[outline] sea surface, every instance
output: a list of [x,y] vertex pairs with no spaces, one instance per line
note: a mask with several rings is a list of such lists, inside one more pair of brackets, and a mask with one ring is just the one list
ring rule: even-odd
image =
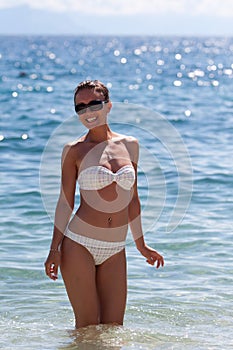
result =
[[[0,42],[0,274],[0,348],[4,350],[22,349],[27,350],[115,349],[192,350],[233,350],[233,216],[233,38],[215,37],[178,37],[48,36],[1,36]],[[75,333],[73,315],[61,277],[55,283],[46,277],[43,264],[46,258],[52,233],[52,222],[60,183],[60,156],[65,143],[76,139],[85,132],[73,110],[73,91],[79,82],[88,79],[100,79],[109,87],[113,108],[108,121],[114,131],[137,137],[141,146],[138,173],[138,188],[141,200],[145,241],[165,256],[165,267],[158,270],[148,265],[143,257],[137,252],[130,233],[127,239],[128,282],[128,298],[124,326],[94,326]],[[80,200],[77,188],[76,209]]]

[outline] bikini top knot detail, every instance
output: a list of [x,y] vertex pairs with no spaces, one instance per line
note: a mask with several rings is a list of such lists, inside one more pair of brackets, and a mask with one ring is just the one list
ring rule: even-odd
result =
[[121,187],[126,190],[130,190],[135,182],[135,171],[132,165],[126,165],[122,167],[115,173],[114,173],[109,169],[103,166],[99,165],[100,166],[91,166],[81,171],[78,177],[78,181],[80,189],[87,190],[99,190],[109,185],[114,182],[115,182]]

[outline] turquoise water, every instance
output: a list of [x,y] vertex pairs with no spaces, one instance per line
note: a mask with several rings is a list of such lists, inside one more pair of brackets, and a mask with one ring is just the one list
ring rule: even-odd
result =
[[[0,293],[1,303],[0,326],[0,348],[5,350],[16,349],[157,349],[161,350],[232,349],[233,253],[232,235],[233,131],[233,38],[204,38],[98,37],[1,37],[0,50],[0,100],[1,104],[0,127],[0,213]],[[143,211],[143,223],[146,241],[164,255],[166,264],[163,269],[157,270],[147,264],[136,250],[129,234],[127,248],[128,272],[128,299],[124,327],[99,326],[73,333],[73,316],[61,278],[55,284],[45,276],[43,265],[50,242],[54,209],[59,189],[60,155],[64,143],[81,135],[84,131],[73,112],[73,91],[78,82],[88,78],[100,78],[109,87],[114,108],[108,120],[114,130],[136,136],[140,140],[139,189]]]

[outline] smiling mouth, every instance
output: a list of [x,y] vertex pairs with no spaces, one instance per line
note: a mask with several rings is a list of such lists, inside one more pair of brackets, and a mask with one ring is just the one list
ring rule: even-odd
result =
[[92,118],[88,118],[85,120],[89,123],[91,123],[97,120],[97,117],[90,117]]

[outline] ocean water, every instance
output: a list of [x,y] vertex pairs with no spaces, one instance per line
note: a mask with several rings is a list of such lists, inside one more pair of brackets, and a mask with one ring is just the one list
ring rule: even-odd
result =
[[[113,37],[109,36],[57,37],[16,37],[1,37],[0,44],[0,210],[1,214],[0,225],[0,348],[5,350],[22,349],[27,350],[90,349],[227,350],[233,348],[232,332],[233,272],[232,215],[233,155],[233,39],[217,37]],[[141,149],[138,175],[143,224],[146,242],[165,256],[165,268],[157,270],[148,265],[135,248],[129,233],[127,244],[128,278],[128,298],[124,327],[105,326],[91,327],[75,333],[72,311],[61,278],[54,283],[45,276],[43,266],[51,240],[53,215],[59,189],[60,157],[63,144],[85,133],[73,111],[73,91],[77,84],[84,79],[101,79],[109,88],[114,107],[108,120],[113,130],[134,135],[139,139]]]

